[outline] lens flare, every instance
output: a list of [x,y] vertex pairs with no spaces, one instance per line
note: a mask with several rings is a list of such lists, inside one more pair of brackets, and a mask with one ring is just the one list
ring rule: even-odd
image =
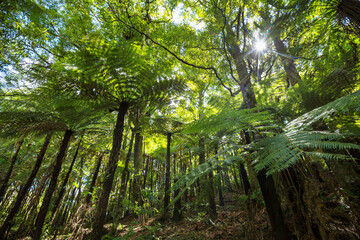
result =
[[267,46],[266,47],[266,42],[262,39],[260,39],[256,41],[255,44],[255,49],[259,52],[265,50]]

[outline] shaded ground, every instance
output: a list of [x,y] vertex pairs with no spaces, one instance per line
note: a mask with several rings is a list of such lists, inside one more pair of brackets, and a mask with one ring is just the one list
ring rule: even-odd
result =
[[256,211],[253,207],[253,217],[248,218],[245,210],[239,208],[239,201],[234,200],[233,196],[230,194],[225,197],[225,207],[218,206],[218,216],[216,220],[211,221],[205,212],[188,208],[184,213],[184,219],[177,222],[170,221],[166,222],[159,222],[156,217],[149,219],[142,224],[138,223],[139,219],[132,217],[128,217],[122,220],[118,228],[115,239],[202,239],[272,239],[270,229],[270,225],[265,210],[263,206],[257,206]]

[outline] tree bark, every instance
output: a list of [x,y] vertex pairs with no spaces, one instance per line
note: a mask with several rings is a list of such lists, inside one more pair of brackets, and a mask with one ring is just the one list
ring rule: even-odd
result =
[[133,129],[131,129],[132,132],[131,135],[128,152],[125,161],[124,169],[121,176],[121,180],[120,195],[119,197],[123,199],[125,198],[125,195],[128,181],[129,169],[129,164],[131,157],[132,149],[135,136],[135,130]]
[[13,156],[8,170],[6,175],[0,188],[0,202],[2,201],[7,189],[8,185],[8,183],[10,179],[13,169],[14,166],[18,155],[24,140],[22,137],[17,143],[17,147],[15,152]]
[[83,134],[80,139],[76,150],[74,156],[67,173],[60,188],[60,191],[56,199],[52,209],[51,212],[53,215],[56,214],[56,211],[59,205],[64,194],[67,183],[69,179],[78,154],[83,136]]
[[142,146],[142,142],[143,138],[139,132],[140,128],[136,127],[137,131],[135,135],[134,152],[134,168],[133,187],[133,193],[132,191],[133,197],[133,201],[135,201],[139,203],[139,205],[142,205],[141,186],[141,166]]
[[283,42],[278,35],[280,35],[275,31],[276,36],[273,37],[274,47],[275,45],[276,50],[281,56],[282,61],[284,69],[286,73],[287,80],[289,85],[293,86],[298,83],[301,82],[301,78],[296,68],[294,60],[290,57],[286,57],[280,54],[283,54],[288,55],[288,52]]
[[250,188],[250,184],[246,170],[242,161],[239,165],[239,169],[242,181],[243,181],[244,189],[246,195],[248,195]]
[[92,232],[92,238],[95,240],[101,239],[101,237],[104,233],[103,225],[106,217],[106,213],[108,205],[108,202],[118,161],[119,156],[121,148],[124,126],[124,122],[125,116],[130,105],[126,102],[122,102],[120,105],[119,112],[117,118],[116,125],[113,134],[113,140],[112,149],[110,153],[109,160],[106,168],[102,186],[102,190],[97,206]]
[[275,187],[274,181],[271,175],[266,178],[266,170],[264,169],[258,172],[257,176],[261,190],[265,203],[266,209],[268,213],[273,232],[276,240],[286,240],[291,239],[289,231],[285,223],[281,207],[280,202],[276,193],[277,191]]
[[143,184],[143,189],[147,188],[146,187],[147,178],[147,174],[149,169],[150,161],[151,161],[150,156],[147,156],[146,159],[145,167],[144,169]]
[[212,170],[208,175],[208,195],[209,206],[210,210],[210,218],[213,220],[215,220],[217,217],[216,205],[215,200],[214,180],[213,181],[214,176]]
[[91,183],[90,184],[88,192],[86,196],[85,201],[85,202],[87,206],[90,202],[92,197],[92,195],[96,181],[98,177],[99,171],[101,166],[103,155],[104,157],[104,152],[101,152],[99,156],[98,160],[95,167]]
[[166,169],[165,182],[165,186],[164,191],[165,189],[164,202],[164,207],[165,217],[166,215],[168,210],[168,206],[170,201],[170,191],[169,193],[170,187],[170,168],[171,160],[170,162],[171,152],[170,154],[171,146],[171,139],[172,135],[171,133],[167,133],[167,146],[166,165]]
[[11,222],[19,210],[22,203],[37,174],[37,173],[41,166],[41,164],[45,155],[46,151],[51,139],[52,134],[48,134],[45,138],[41,149],[38,155],[34,166],[31,173],[28,178],[26,182],[22,188],[17,196],[14,206],[13,206],[3,224],[0,229],[0,239],[3,239],[6,232],[11,226]]
[[45,221],[46,216],[51,199],[56,187],[58,177],[61,170],[62,163],[67,151],[68,145],[73,134],[73,130],[66,130],[65,134],[62,141],[57,157],[56,157],[52,175],[48,188],[45,193],[45,197],[44,198],[39,212],[35,223],[35,228],[34,233],[33,240],[39,240],[41,236],[42,232],[43,225]]

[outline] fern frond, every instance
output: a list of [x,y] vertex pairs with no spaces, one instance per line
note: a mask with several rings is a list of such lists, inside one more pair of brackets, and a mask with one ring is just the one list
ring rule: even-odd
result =
[[301,130],[305,130],[309,128],[312,124],[321,120],[326,119],[336,113],[360,112],[360,90],[346,96],[340,98],[323,106],[317,108],[295,119],[286,125],[285,131],[290,131],[296,129]]
[[221,158],[225,152],[226,154],[227,152],[232,149],[229,148],[206,160],[203,164],[199,165],[195,168],[183,176],[172,186],[171,191],[174,191],[178,189],[183,188],[176,198],[175,198],[169,203],[171,204],[175,203],[190,186],[196,182],[196,180],[216,169],[231,165],[232,164],[237,161],[239,161],[243,160],[243,156],[228,156],[224,159]]
[[286,132],[274,137],[263,138],[254,145],[257,152],[255,153],[256,159],[254,160],[255,170],[259,171],[263,169],[268,169],[267,174],[272,174],[283,170],[291,166],[298,161],[304,160],[307,155],[313,160],[319,160],[323,159],[327,160],[332,159],[351,159],[351,156],[337,153],[332,153],[333,150],[340,151],[350,149],[360,149],[360,146],[352,143],[342,142],[344,139],[344,135],[339,133],[335,133],[315,131],[308,131],[292,130],[294,131]]
[[191,133],[214,133],[222,131],[227,132],[231,132],[235,130],[239,131],[245,129],[251,129],[255,128],[259,131],[265,131],[278,128],[278,125],[275,123],[273,114],[268,111],[257,108],[251,109],[244,109],[240,110],[234,109],[228,109],[210,117],[206,117],[189,125],[183,132],[188,134]]

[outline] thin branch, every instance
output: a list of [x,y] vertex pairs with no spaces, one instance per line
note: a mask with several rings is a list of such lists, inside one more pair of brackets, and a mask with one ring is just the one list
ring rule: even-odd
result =
[[[213,66],[207,67],[202,66],[193,64],[186,61],[178,56],[173,52],[169,49],[163,45],[156,41],[147,34],[141,31],[132,25],[129,24],[122,20],[115,14],[117,20],[126,26],[134,30],[140,34],[144,36],[148,39],[153,43],[158,46],[162,48],[167,52],[173,56],[175,58],[184,64],[198,69],[208,70],[212,70],[214,73],[216,77],[220,82],[223,87],[230,92],[231,96],[235,96],[230,88],[225,85],[223,81],[220,77],[217,71]],[[115,12],[111,6],[110,3],[108,3],[109,7],[114,14]]]

